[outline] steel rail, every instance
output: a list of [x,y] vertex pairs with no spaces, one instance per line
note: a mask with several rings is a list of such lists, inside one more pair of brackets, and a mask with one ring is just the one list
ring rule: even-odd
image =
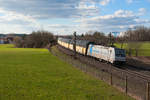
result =
[[[116,71],[119,71],[120,73],[123,73],[127,75],[131,75],[136,77],[138,77],[145,80],[146,81],[150,82],[150,76],[149,75],[146,75],[140,72],[142,72],[132,71],[128,69],[128,70],[127,69],[121,69],[111,65],[112,66],[111,68],[113,68],[111,70],[116,70]],[[123,67],[130,67],[129,65],[127,65]],[[78,56],[81,56],[81,55],[77,54]],[[104,65],[105,63],[102,63],[100,62],[102,64]],[[64,52],[65,54],[70,55]],[[66,48],[63,48],[63,49],[66,49]],[[119,66],[119,67],[122,67],[122,66]],[[85,56],[86,58],[87,56]],[[106,69],[109,70],[109,69]],[[80,59],[80,60],[82,60]],[[60,47],[60,46],[59,46]],[[62,47],[61,48],[62,48]],[[70,50],[69,51],[70,51]],[[78,58],[78,57],[77,57]],[[133,68],[133,67],[132,67]],[[109,71],[110,72],[110,71]]]

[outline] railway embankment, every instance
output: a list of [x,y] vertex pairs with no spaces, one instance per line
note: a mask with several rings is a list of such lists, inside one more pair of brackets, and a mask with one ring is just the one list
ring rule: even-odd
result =
[[[60,46],[56,46],[58,47],[54,49],[58,49],[61,53],[59,54],[55,52],[52,49],[53,54],[59,57],[63,60],[64,60],[78,68],[84,72],[98,78],[99,79],[104,81],[115,87],[138,100],[149,100],[150,98],[150,91],[149,93],[150,87],[150,78],[148,75],[144,74],[132,69],[132,71],[130,68],[124,69],[125,66],[121,68],[121,66],[117,66],[117,67],[110,65],[112,64],[103,63],[93,58],[84,56],[79,54],[76,55],[76,57],[74,57],[74,52]],[[130,65],[125,65],[128,66]]]

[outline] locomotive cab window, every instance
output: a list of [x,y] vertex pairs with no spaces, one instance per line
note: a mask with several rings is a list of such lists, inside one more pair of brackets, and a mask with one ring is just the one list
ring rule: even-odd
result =
[[115,53],[116,57],[125,57],[125,51],[121,49],[115,49]]

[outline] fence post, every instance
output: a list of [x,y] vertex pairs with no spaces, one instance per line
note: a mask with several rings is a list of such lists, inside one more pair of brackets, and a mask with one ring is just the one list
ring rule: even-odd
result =
[[76,32],[73,33],[74,37],[73,39],[74,41],[73,47],[74,53],[74,58],[76,58],[76,41],[77,35],[76,37]]
[[150,100],[150,82],[147,82],[146,94],[146,98],[148,99],[145,100]]
[[128,91],[128,81],[127,80],[128,78],[126,74],[125,79],[125,92],[127,95]]

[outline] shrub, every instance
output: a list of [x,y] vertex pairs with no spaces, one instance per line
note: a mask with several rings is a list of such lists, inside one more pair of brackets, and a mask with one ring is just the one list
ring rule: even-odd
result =
[[33,31],[30,35],[26,36],[23,40],[23,38],[21,39],[19,38],[14,41],[16,46],[18,47],[22,46],[20,47],[31,48],[43,48],[47,46],[48,45],[54,45],[56,42],[56,40],[54,36],[53,37],[53,33],[46,31],[35,31],[37,32]]

